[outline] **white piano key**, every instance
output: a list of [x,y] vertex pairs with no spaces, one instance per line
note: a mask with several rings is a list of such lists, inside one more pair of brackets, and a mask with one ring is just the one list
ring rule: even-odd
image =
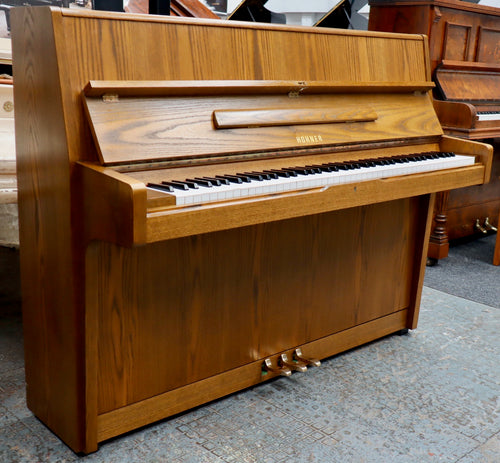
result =
[[500,121],[500,112],[486,112],[484,113],[478,113],[477,116],[477,120],[480,121],[489,121],[496,120]]

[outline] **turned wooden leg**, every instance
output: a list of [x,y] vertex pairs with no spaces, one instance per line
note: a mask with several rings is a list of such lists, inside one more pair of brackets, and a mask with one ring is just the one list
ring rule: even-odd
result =
[[447,206],[449,195],[449,191],[437,193],[436,198],[434,222],[429,241],[428,256],[429,259],[438,260],[448,256],[449,244],[447,230]]

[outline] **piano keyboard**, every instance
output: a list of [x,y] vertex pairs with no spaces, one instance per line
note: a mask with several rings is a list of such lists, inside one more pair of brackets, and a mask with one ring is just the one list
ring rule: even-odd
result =
[[481,112],[477,112],[477,120],[480,121],[500,120],[500,112],[496,111],[483,111]]
[[319,164],[267,170],[256,172],[243,172],[232,175],[217,175],[213,177],[198,177],[181,180],[174,180],[147,184],[148,188],[161,191],[174,196],[176,205],[196,204],[233,199],[314,188],[420,173],[473,165],[475,161],[473,156],[465,156],[447,152],[430,152],[383,158],[378,158],[344,162]]

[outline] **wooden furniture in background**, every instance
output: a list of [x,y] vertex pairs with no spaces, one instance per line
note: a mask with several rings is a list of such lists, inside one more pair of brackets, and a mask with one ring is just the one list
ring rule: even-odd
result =
[[[27,394],[28,407],[76,452],[93,452],[104,440],[250,386],[350,348],[417,325],[434,193],[440,190],[487,182],[491,165],[491,146],[443,136],[429,93],[431,86],[425,38],[418,36],[199,20],[51,8],[18,8],[12,14],[16,109],[23,123],[16,126]],[[472,163],[464,167],[284,192],[176,207],[171,195],[146,187],[149,182],[390,156],[429,151],[453,151]]]
[[[431,71],[437,87],[434,93],[434,103],[437,114],[446,134],[471,139],[478,139],[494,143],[495,149],[493,173],[489,184],[478,187],[467,188],[444,193],[438,198],[434,224],[428,255],[434,259],[440,259],[448,254],[449,241],[494,231],[498,228],[498,217],[500,209],[500,160],[499,141],[491,140],[500,136],[500,9],[456,0],[370,0],[369,29],[390,32],[422,33],[428,35]],[[493,113],[487,116],[479,114],[486,111]]]

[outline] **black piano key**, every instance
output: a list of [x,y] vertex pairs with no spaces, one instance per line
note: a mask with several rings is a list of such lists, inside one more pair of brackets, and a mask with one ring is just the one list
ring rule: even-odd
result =
[[305,167],[309,169],[314,173],[330,172],[331,170],[329,167],[323,164],[315,164],[313,165],[306,165]]
[[329,163],[324,163],[323,166],[324,166],[329,169],[331,170],[329,171],[335,172],[340,170],[339,167],[339,163],[336,163],[333,162]]
[[235,176],[237,176],[243,181],[241,182],[249,183],[253,180],[247,176],[240,173],[241,174],[235,174]]
[[174,188],[170,186],[167,185],[150,182],[145,186],[161,190],[172,193],[173,191],[174,193]]
[[274,176],[263,171],[255,172],[257,171],[253,171],[250,173],[254,174],[259,175],[264,179],[262,180],[271,180],[269,179],[274,178]]
[[286,178],[290,177],[290,173],[289,172],[277,169],[272,169],[268,170],[263,170],[264,173],[275,176],[272,178],[276,178],[281,177]]
[[213,186],[221,186],[222,184],[226,184],[230,183],[226,180],[222,180],[215,177],[211,177],[205,176],[200,178],[211,182]]
[[192,181],[188,181],[187,178],[183,183],[187,184],[189,188],[193,189],[197,189],[199,185]]
[[237,173],[236,175],[246,177],[252,180],[262,181],[263,180],[263,176],[261,174],[252,172],[246,172],[242,173]]
[[294,177],[298,176],[297,175],[297,171],[296,173],[292,168],[281,168],[283,169],[279,169],[283,172],[285,172],[289,174],[289,176]]
[[213,183],[208,180],[196,177],[194,178],[189,178],[184,181],[188,182],[192,182],[198,185],[206,187],[210,187],[214,186],[211,184]]
[[304,166],[296,166],[292,168],[291,169],[301,175],[311,175],[316,173],[314,169],[308,168]]
[[321,165],[306,166],[308,167],[312,167],[316,169],[318,169],[319,172],[332,172],[334,169],[330,166],[327,164],[319,164]]
[[280,176],[277,173],[272,170],[263,170],[262,173],[267,176],[270,178],[268,179],[276,179]]
[[162,181],[161,183],[164,185],[166,185],[179,190],[189,190],[189,187],[187,183],[173,180],[174,181]]
[[376,166],[370,161],[365,160],[361,160],[356,164],[358,164],[360,168],[368,168]]
[[226,184],[232,183],[236,183],[239,184],[243,183],[243,181],[241,177],[233,175],[226,174],[224,175],[217,175],[214,177],[221,180],[225,180],[229,183]]
[[[389,157],[382,157],[384,158],[379,158],[376,160],[375,161],[377,165],[389,165],[397,163],[391,158]],[[379,161],[380,161],[380,163],[376,162]]]

